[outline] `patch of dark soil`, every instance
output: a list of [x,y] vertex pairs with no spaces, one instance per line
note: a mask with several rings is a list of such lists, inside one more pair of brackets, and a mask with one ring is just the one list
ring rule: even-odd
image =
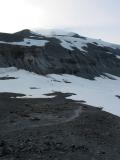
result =
[[5,98],[9,98],[14,97],[12,98],[21,97],[26,96],[23,94],[15,93],[5,92],[1,92],[0,95],[0,99],[3,98],[4,99]]
[[17,79],[16,77],[0,77],[0,80],[6,80]]
[[0,96],[0,160],[120,160],[120,118],[106,112],[102,111],[102,107],[98,108],[81,103],[80,103],[64,98],[71,94],[53,93],[57,96],[53,98],[30,99],[28,98],[9,98],[13,96],[16,97],[19,95],[18,94],[8,93],[1,93]]
[[34,87],[30,87],[30,89],[39,89],[41,88]]
[[120,96],[118,95],[115,96],[120,99]]

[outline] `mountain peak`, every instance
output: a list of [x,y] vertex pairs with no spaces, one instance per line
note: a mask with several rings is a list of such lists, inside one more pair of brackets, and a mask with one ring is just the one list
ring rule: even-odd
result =
[[29,36],[31,34],[31,30],[27,29],[26,29],[13,33],[16,35],[20,35]]
[[78,34],[73,32],[69,32],[64,30],[56,29],[35,29],[37,30],[32,30],[33,33],[35,34],[35,33],[40,35],[49,36],[69,36],[71,37],[75,35],[81,36]]

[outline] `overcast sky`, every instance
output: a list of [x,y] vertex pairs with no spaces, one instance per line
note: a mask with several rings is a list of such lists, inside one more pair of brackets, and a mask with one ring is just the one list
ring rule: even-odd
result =
[[27,28],[31,29],[32,28],[42,28],[47,29],[52,28],[63,29],[76,32],[84,36],[86,36],[94,38],[100,38],[107,41],[114,42],[120,44],[120,0],[0,0],[0,32],[14,32]]

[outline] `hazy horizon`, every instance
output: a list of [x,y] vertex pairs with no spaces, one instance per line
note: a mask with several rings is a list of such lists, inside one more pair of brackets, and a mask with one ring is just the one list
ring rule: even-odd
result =
[[46,0],[18,0],[20,1],[12,0],[0,0],[0,20],[1,18],[0,32],[11,33],[19,31],[23,29],[32,29],[36,28],[51,29],[59,29],[63,30],[77,33],[81,35],[93,38],[100,39],[110,42],[120,44],[120,10],[119,12],[120,5],[120,1],[118,0],[105,0],[107,1],[101,0],[65,0],[50,0],[52,1]]

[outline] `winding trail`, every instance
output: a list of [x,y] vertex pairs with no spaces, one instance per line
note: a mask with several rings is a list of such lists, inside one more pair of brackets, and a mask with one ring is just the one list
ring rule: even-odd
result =
[[80,113],[82,113],[82,108],[80,106],[78,109],[74,110],[74,114],[70,117],[65,120],[64,122],[67,122],[65,123],[72,121],[77,118],[79,117]]
[[[57,115],[52,115],[52,113],[49,115],[45,114],[41,116],[41,114],[37,114],[37,116],[36,117],[32,116],[29,118],[29,117],[26,119],[22,119],[22,118],[15,121],[17,122],[9,124],[8,122],[5,126],[3,123],[3,128],[7,128],[7,130],[3,129],[5,134],[7,132],[19,131],[20,129],[20,131],[25,129],[29,129],[39,127],[43,127],[58,125],[66,123],[73,121],[77,118],[78,118],[82,111],[82,108],[80,107],[76,109],[70,112],[73,112],[71,113],[66,113],[69,111],[64,111],[65,113],[66,114],[60,117]],[[37,120],[31,120],[30,118],[37,118]],[[68,117],[64,116],[67,115],[70,114],[70,116]]]

